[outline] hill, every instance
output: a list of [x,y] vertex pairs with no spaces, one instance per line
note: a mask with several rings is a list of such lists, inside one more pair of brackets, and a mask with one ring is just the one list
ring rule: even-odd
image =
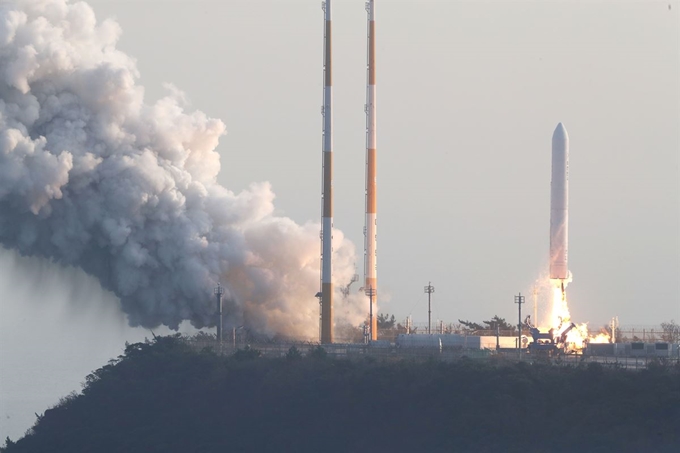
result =
[[659,365],[637,372],[604,368],[594,363],[582,368],[466,360],[456,362],[349,360],[329,359],[319,348],[305,358],[293,351],[281,359],[261,359],[255,350],[243,350],[227,358],[205,350],[197,352],[180,337],[158,337],[154,341],[127,345],[124,355],[88,375],[82,393],[67,396],[57,406],[45,411],[25,437],[4,447],[3,453],[44,452],[267,452],[271,451],[318,452],[398,452],[409,451],[440,452],[680,452],[680,370]]

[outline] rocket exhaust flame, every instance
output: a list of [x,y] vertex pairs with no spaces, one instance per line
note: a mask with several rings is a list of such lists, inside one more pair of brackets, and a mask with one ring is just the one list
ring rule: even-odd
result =
[[559,122],[552,136],[551,206],[550,223],[550,253],[549,276],[552,295],[550,320],[547,328],[553,335],[554,343],[560,345],[564,352],[577,352],[581,350],[591,341],[598,342],[603,340],[602,334],[590,339],[587,324],[576,325],[572,323],[567,300],[566,290],[567,286],[572,280],[572,275],[568,268],[568,202],[569,158],[569,139],[566,129],[563,124]]
[[[540,326],[540,331],[547,331],[552,330],[555,341],[559,340],[561,336],[572,324],[572,320],[568,304],[566,289],[572,278],[570,273],[568,280],[553,279],[549,280],[550,292],[551,292],[549,321],[544,325]],[[590,335],[587,323],[576,324],[567,332],[563,346],[564,352],[571,353],[577,353],[581,351],[590,343],[606,343],[612,341],[609,333],[601,332],[595,335]]]
[[[318,223],[298,225],[290,219],[274,215],[274,195],[268,183],[254,184],[237,194],[216,183],[221,161],[215,149],[226,128],[223,123],[200,112],[186,112],[178,91],[151,105],[144,103],[144,89],[136,83],[139,76],[134,60],[115,48],[122,30],[112,19],[98,23],[91,8],[85,2],[71,3],[65,0],[17,0],[0,2],[0,133],[0,244],[29,256],[46,257],[62,265],[79,267],[98,279],[102,287],[115,293],[132,326],[154,327],[162,323],[175,329],[185,319],[200,327],[216,323],[213,289],[219,281],[224,285],[224,327],[245,324],[248,329],[263,335],[318,339],[318,306],[313,299],[319,285]],[[338,282],[348,282],[354,273],[354,247],[336,230],[334,234],[334,274]],[[364,317],[363,298],[341,300],[338,316],[356,326]]]
[[567,322],[571,319],[566,297],[566,286],[569,281],[557,280],[551,280],[552,292],[552,304],[550,320],[550,327],[558,327],[562,322]]

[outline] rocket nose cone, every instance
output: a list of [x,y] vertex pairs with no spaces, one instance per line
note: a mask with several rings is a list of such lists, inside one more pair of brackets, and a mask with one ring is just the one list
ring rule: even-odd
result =
[[557,126],[553,134],[553,141],[563,141],[568,140],[568,135],[566,129],[563,124],[563,123],[560,122]]

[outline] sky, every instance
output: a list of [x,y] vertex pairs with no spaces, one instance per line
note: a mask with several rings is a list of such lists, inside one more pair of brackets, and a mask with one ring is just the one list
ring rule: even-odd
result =
[[[427,298],[422,287],[433,282],[433,319],[479,321],[496,315],[515,320],[514,294],[530,294],[533,285],[548,269],[551,133],[563,121],[570,138],[569,266],[574,278],[567,291],[573,320],[600,326],[616,315],[621,325],[654,325],[680,317],[680,1],[473,1],[377,1],[378,185],[378,279],[381,291],[380,310],[419,322],[427,321]],[[322,48],[323,16],[319,1],[243,1],[89,0],[99,19],[114,17],[124,31],[117,48],[135,57],[148,103],[166,94],[166,82],[184,91],[191,107],[225,122],[227,130],[218,147],[221,158],[220,184],[237,192],[255,181],[271,181],[277,211],[300,223],[320,220],[321,158]],[[12,377],[1,388],[5,408],[10,395],[23,395],[17,414],[39,412],[69,391],[78,389],[86,374],[122,352],[123,342],[143,339],[150,332],[127,327],[114,296],[79,271],[3,251],[0,255],[2,375]],[[366,14],[361,0],[334,0],[335,226],[363,250],[365,153]],[[0,414],[0,436],[19,436],[27,427],[26,415]],[[32,388],[50,388],[46,395],[33,394],[33,406],[26,406],[28,382]],[[363,261],[356,268],[363,276]]]
[[[379,310],[423,320],[426,315],[424,287],[430,280],[436,289],[434,315],[439,319],[478,319],[497,314],[508,318],[515,312],[512,295],[528,290],[546,267],[548,248],[551,135],[558,121],[564,123],[570,136],[570,267],[575,277],[569,292],[574,318],[601,323],[618,314],[621,324],[655,324],[680,315],[680,171],[680,29],[677,8],[669,10],[667,2],[435,2],[392,1],[378,3],[378,276],[383,294]],[[114,16],[125,31],[118,47],[136,57],[148,100],[163,95],[163,82],[171,82],[186,93],[192,107],[224,120],[228,132],[218,147],[222,158],[221,184],[236,191],[255,181],[271,181],[279,211],[299,222],[320,218],[321,71],[323,15],[318,1],[221,2],[152,1],[134,2],[91,1],[99,17]],[[338,0],[334,3],[335,187],[335,226],[363,249],[365,154],[366,15],[361,1]],[[358,273],[363,275],[363,262],[357,262]]]

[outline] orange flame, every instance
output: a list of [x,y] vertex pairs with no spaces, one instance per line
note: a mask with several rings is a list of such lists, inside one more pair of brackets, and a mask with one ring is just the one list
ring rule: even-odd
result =
[[[550,324],[557,336],[562,334],[572,323],[565,291],[567,284],[571,281],[571,277],[567,280],[551,280],[553,288],[553,297]],[[610,336],[606,333],[601,333],[591,337],[588,331],[587,323],[582,323],[571,329],[567,334],[564,346],[566,352],[581,352],[588,343],[607,343],[611,341]]]

